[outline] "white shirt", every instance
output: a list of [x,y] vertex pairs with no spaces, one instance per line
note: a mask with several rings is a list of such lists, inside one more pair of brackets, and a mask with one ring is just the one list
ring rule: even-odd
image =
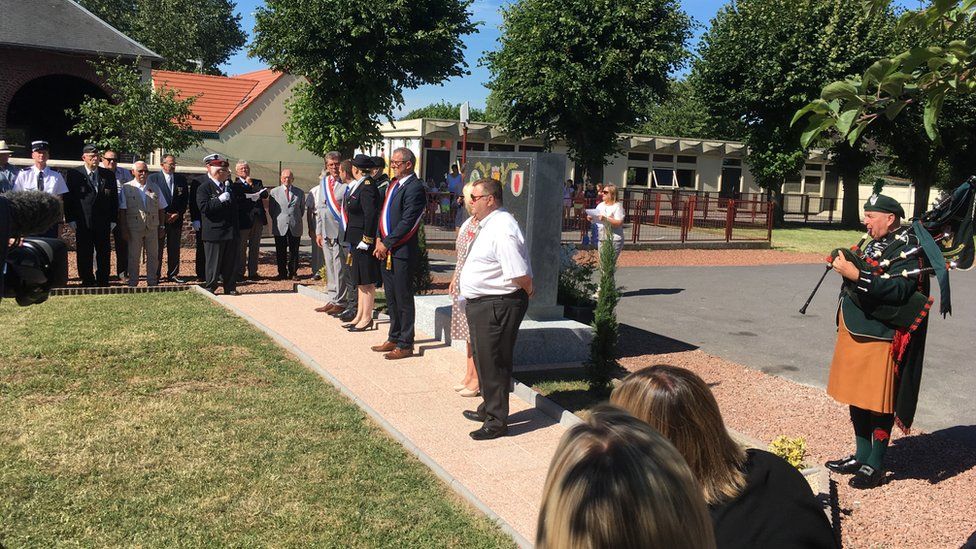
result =
[[513,279],[531,274],[531,268],[528,260],[524,237],[514,217],[503,209],[492,212],[480,222],[479,234],[469,249],[459,277],[459,292],[466,300],[492,295],[503,295],[513,293],[520,288]]
[[[133,180],[125,184],[139,190],[144,208],[146,204],[146,190],[151,184],[147,181],[146,185],[141,185],[135,180]],[[159,209],[164,209],[168,207],[168,203],[164,195],[154,186],[152,188],[155,192],[157,196]],[[124,192],[119,192],[119,209],[128,209]]]
[[[596,208],[600,214],[609,219],[624,221],[625,215],[622,203],[618,201],[611,205],[608,205],[604,202],[600,202]],[[613,240],[623,240],[623,225],[616,227],[612,227]],[[606,237],[605,228],[610,223],[599,222],[600,232],[600,237],[601,243]]]
[[174,178],[173,174],[168,174],[163,170],[162,174],[170,192],[170,196],[172,196],[174,189]]
[[[59,172],[53,170],[49,167],[45,167],[43,171],[43,191],[54,196],[59,196],[67,193],[68,189],[65,181]],[[13,190],[24,191],[37,191],[37,175],[39,171],[35,165],[20,171],[15,180]]]

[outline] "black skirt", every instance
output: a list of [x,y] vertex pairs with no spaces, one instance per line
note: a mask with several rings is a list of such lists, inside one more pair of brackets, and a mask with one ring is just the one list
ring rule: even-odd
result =
[[372,246],[369,250],[365,251],[354,248],[351,251],[352,264],[350,268],[352,283],[357,286],[362,285],[377,284],[381,281],[380,265],[379,261],[372,254]]

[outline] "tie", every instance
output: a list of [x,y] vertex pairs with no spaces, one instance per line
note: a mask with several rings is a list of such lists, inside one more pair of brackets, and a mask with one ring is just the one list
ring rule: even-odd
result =
[[37,188],[38,191],[43,192],[44,190],[43,171],[41,170],[40,169],[37,175],[37,180],[36,184]]
[[97,192],[96,173],[97,172],[91,171],[93,172],[89,172],[89,182],[93,190]]
[[290,203],[290,191],[288,186],[285,187],[286,197],[286,201]]

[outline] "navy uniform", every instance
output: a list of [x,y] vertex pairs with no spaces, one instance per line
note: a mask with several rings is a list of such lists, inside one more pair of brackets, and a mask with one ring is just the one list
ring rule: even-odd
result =
[[[214,293],[222,280],[225,295],[236,295],[236,263],[239,235],[239,207],[230,190],[229,180],[218,181],[209,176],[201,179],[194,198],[201,217],[201,235],[204,245],[206,272],[204,287]],[[217,154],[206,156],[204,161],[207,166],[219,166],[225,169],[229,166],[228,161]]]
[[[347,214],[347,224],[345,234],[345,242],[350,246],[351,252],[350,278],[353,286],[377,284],[381,279],[379,262],[372,256],[375,245],[375,238],[379,216],[379,196],[372,178],[365,176],[363,178],[348,185],[345,191],[344,210]],[[353,160],[354,165],[367,173],[372,166],[372,160],[364,155],[357,155]]]
[[[164,222],[164,229],[159,248],[159,264],[160,271],[156,273],[156,277],[160,280],[163,248],[165,247],[167,255],[167,264],[166,279],[173,282],[184,283],[179,277],[180,261],[180,252],[184,222],[184,217],[190,201],[190,188],[184,175],[175,172],[175,165],[170,174],[160,171],[149,175],[148,181],[156,186],[165,198],[168,204],[165,210],[167,218]],[[175,214],[176,218],[169,222],[169,216]]]
[[[77,261],[78,273],[84,286],[108,286],[111,266],[111,233],[118,219],[119,193],[118,185],[114,173],[110,170],[97,166],[91,171],[84,165],[67,172],[68,193],[64,194],[64,211],[66,221],[75,228],[76,235]],[[90,144],[83,148],[83,154],[98,153],[97,149]],[[93,256],[95,267],[93,272]]]

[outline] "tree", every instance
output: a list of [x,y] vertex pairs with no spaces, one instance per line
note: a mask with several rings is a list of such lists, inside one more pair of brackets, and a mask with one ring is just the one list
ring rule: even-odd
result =
[[[421,118],[429,118],[455,120],[459,119],[461,104],[455,104],[444,101],[440,101],[426,106],[415,109],[402,116],[399,120],[407,120]],[[483,110],[476,108],[470,108],[469,115],[471,121],[486,121],[485,115]]]
[[668,73],[680,67],[687,55],[685,45],[690,36],[690,18],[680,10],[677,0],[522,0],[504,9],[500,49],[487,54],[483,61],[493,74],[488,84],[503,116],[502,125],[515,137],[540,136],[546,144],[557,139],[566,140],[571,158],[591,177],[600,177],[605,160],[618,149],[618,133],[635,128],[648,104],[667,96]]
[[441,82],[448,78],[467,74],[461,38],[476,30],[467,10],[471,0],[418,0],[407,5],[397,0],[365,0],[358,2],[339,0],[268,0],[256,13],[255,39],[251,47],[251,53],[278,71],[307,77],[308,82],[299,86],[287,106],[289,117],[284,127],[289,140],[316,154],[322,154],[331,149],[345,150],[379,141],[379,116],[393,120],[393,111],[403,104],[403,90]]
[[697,94],[692,83],[686,80],[673,80],[670,84],[670,91],[667,99],[654,103],[647,109],[646,120],[637,130],[641,133],[662,136],[675,136],[693,138],[703,138],[720,139],[727,138],[715,126],[709,115],[707,107]]
[[[868,66],[887,46],[890,12],[866,13],[857,0],[802,0],[800,7],[795,0],[737,0],[720,9],[701,41],[700,58],[695,64],[692,76],[697,92],[708,107],[713,119],[725,121],[749,147],[747,161],[758,185],[771,191],[776,197],[778,222],[782,220],[781,185],[789,177],[798,174],[806,156],[798,129],[790,127],[797,105],[818,93],[824,83]],[[845,198],[857,200],[857,176],[850,174],[845,180]]]
[[596,308],[594,312],[593,335],[590,346],[590,358],[583,364],[588,377],[589,389],[595,393],[606,393],[610,390],[612,376],[615,370],[620,369],[616,356],[616,347],[619,335],[619,327],[616,316],[615,309],[620,297],[615,281],[616,257],[612,239],[612,231],[606,231],[606,239],[599,248],[600,265],[601,271]]
[[164,58],[158,68],[170,70],[220,74],[219,66],[223,64],[246,44],[246,37],[241,27],[241,16],[234,13],[237,5],[231,0],[80,0],[81,4],[108,23]]
[[147,158],[152,151],[159,148],[171,153],[178,154],[190,147],[202,143],[202,139],[191,129],[191,120],[197,118],[191,110],[196,98],[178,99],[176,90],[166,89],[154,90],[148,82],[143,82],[135,65],[130,65],[115,59],[92,63],[97,73],[111,90],[110,99],[86,98],[76,110],[68,109],[65,113],[78,121],[69,133],[85,137],[88,141],[101,147],[134,153],[141,158]]

